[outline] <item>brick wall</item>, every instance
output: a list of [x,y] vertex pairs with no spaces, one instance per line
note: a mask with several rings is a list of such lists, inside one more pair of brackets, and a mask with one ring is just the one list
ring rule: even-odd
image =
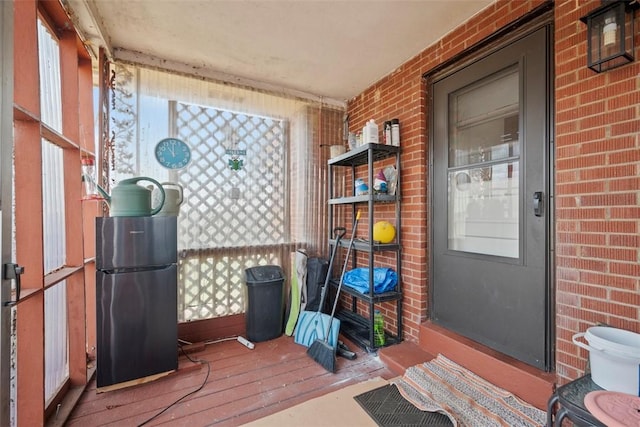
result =
[[[599,74],[586,67],[586,26],[578,19],[599,5],[600,1],[557,1],[555,13],[556,180],[556,329],[557,333],[556,370],[561,382],[577,377],[585,367],[587,354],[572,343],[571,336],[599,322],[639,332],[640,240],[638,233],[640,210],[638,206],[640,190],[640,66],[638,62]],[[636,36],[636,47],[640,38]]]
[[[638,203],[640,184],[640,106],[640,64],[636,63],[598,75],[586,68],[586,29],[578,18],[600,4],[599,0],[556,0],[555,6],[556,190],[556,225],[557,263],[556,274],[557,370],[561,381],[576,377],[585,365],[586,355],[571,342],[572,334],[598,322],[604,322],[629,329],[640,330],[638,318],[640,262],[638,229],[640,214]],[[427,319],[429,247],[428,165],[429,159],[427,88],[422,75],[489,36],[494,32],[547,2],[499,0],[492,5],[348,102],[351,129],[361,129],[367,119],[374,118],[379,125],[392,118],[400,118],[402,155],[402,230],[405,340],[417,341],[419,324]]]

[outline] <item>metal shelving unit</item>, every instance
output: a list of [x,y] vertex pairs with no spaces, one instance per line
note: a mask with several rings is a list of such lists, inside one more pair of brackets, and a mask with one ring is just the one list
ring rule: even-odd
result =
[[[351,265],[355,268],[358,254],[365,254],[369,271],[369,292],[365,294],[343,285],[342,292],[351,297],[351,308],[342,310],[335,315],[341,322],[341,332],[367,351],[375,351],[377,347],[374,340],[374,315],[375,305],[385,302],[395,301],[397,333],[391,334],[385,330],[385,346],[397,343],[402,340],[401,238],[400,233],[401,216],[400,203],[400,147],[381,144],[365,144],[328,161],[329,223],[329,230],[333,230],[336,213],[340,209],[350,209],[354,219],[359,206],[367,205],[368,227],[365,239],[355,239],[352,251]],[[367,165],[367,180],[370,190],[368,195],[336,197],[334,185],[336,171],[341,168],[350,168],[353,177],[357,177],[356,168]],[[394,291],[377,294],[373,292],[373,281],[375,256],[376,252],[395,257],[395,270],[398,276],[398,284]],[[373,229],[375,208],[383,204],[394,204],[396,236],[394,242],[385,244],[373,241]],[[374,194],[373,188],[375,163],[395,157],[395,166],[398,178],[395,194]],[[358,313],[357,301],[362,301],[367,305],[368,311],[366,317]],[[333,287],[338,287],[339,277],[329,281]],[[347,238],[340,242],[340,246],[346,249],[349,243]],[[330,250],[335,244],[335,240],[329,236]]]

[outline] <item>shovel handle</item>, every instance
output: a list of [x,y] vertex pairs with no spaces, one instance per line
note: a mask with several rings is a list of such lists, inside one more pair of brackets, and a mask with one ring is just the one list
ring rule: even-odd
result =
[[340,294],[349,258],[354,241],[357,227],[360,216],[360,210],[358,210],[355,220],[353,225],[351,238],[348,246],[347,251],[338,286],[336,293],[336,295],[332,309],[331,315],[326,334],[325,335],[325,342],[328,342],[328,338],[331,328]]
[[340,245],[340,242],[347,230],[343,227],[336,227],[334,230],[335,241],[331,255],[324,284],[322,288],[319,306],[317,312],[321,314],[325,304],[326,298],[327,290],[332,272],[336,253]]

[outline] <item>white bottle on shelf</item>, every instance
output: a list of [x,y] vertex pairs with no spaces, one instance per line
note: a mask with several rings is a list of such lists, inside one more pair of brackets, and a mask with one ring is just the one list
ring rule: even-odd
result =
[[400,126],[399,121],[398,119],[394,119],[392,120],[391,121],[391,130],[392,138],[391,136],[392,145],[396,146],[400,146]]
[[379,141],[378,126],[372,118],[366,124],[363,130],[364,139],[364,143],[368,144],[371,143],[377,144]]

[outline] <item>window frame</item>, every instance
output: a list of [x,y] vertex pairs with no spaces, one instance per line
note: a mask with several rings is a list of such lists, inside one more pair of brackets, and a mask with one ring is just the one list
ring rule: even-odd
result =
[[[20,300],[15,306],[15,392],[13,422],[26,425],[43,425],[49,414],[53,413],[69,388],[76,386],[84,386],[88,379],[87,350],[96,345],[90,338],[95,335],[95,322],[91,320],[91,289],[95,284],[91,235],[91,224],[98,211],[98,205],[81,202],[81,156],[94,156],[92,97],[92,66],[91,59],[61,4],[48,1],[26,0],[14,3],[14,54],[13,58],[14,80],[13,114],[14,132],[14,198],[15,262],[24,267]],[[65,262],[62,267],[48,274],[44,272],[43,224],[42,217],[43,183],[38,171],[42,171],[41,139],[45,139],[61,148],[64,173],[65,223]],[[47,406],[44,401],[44,291],[65,282],[67,289],[67,325],[69,344],[69,378]],[[42,122],[39,91],[40,84],[38,51],[37,20],[39,16],[59,39],[61,73],[62,127],[59,132]]]

